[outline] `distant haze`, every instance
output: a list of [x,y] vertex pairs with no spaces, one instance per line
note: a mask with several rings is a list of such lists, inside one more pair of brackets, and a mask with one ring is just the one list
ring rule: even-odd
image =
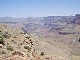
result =
[[80,12],[80,0],[0,0],[0,17],[6,17],[4,16],[15,17],[28,17],[29,16],[36,17],[51,16],[65,16],[79,14]]

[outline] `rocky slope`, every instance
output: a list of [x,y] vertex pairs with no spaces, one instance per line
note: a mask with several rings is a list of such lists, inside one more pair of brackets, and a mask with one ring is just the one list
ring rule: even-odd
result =
[[25,34],[23,31],[17,29],[13,29],[8,27],[5,25],[0,25],[0,60],[70,60],[69,55],[69,53],[67,53],[63,50],[65,49],[60,49],[58,48],[53,45],[52,45],[49,43],[42,40],[41,39],[40,37],[32,35]]
[[[36,59],[35,60],[37,59],[35,58],[33,53],[34,49],[34,45],[30,36],[29,35],[24,33],[24,32],[17,29],[13,29],[8,27],[4,25],[0,25],[0,60],[28,60],[32,59],[32,60]],[[32,54],[33,54],[33,55],[32,56]]]
[[[80,59],[80,55],[79,54],[75,55],[77,54],[75,53],[79,53],[79,48],[78,50],[79,46],[79,42],[73,43],[69,45],[61,43],[62,42],[55,41],[55,38],[50,40],[46,38],[42,37],[44,36],[39,36],[35,34],[30,34],[30,35],[26,33],[25,34],[22,30],[18,29],[13,28],[15,29],[13,29],[9,27],[5,26],[7,25],[0,24],[0,60],[74,60],[74,59],[78,60]],[[64,35],[64,39],[67,39],[65,38],[66,36]],[[56,39],[58,36],[57,34],[57,36]],[[68,37],[71,35],[67,36]],[[61,39],[60,37],[59,39]],[[62,36],[63,38],[63,35]]]

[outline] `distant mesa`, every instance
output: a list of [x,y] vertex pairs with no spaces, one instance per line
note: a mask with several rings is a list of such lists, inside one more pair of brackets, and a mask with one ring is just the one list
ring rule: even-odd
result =
[[73,23],[78,24],[80,25],[80,14],[76,14],[74,18]]

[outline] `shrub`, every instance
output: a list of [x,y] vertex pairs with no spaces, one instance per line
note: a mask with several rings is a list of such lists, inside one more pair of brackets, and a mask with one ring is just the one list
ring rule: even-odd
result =
[[6,38],[9,38],[9,35],[7,34],[2,35]]
[[5,31],[5,34],[8,34],[8,31]]
[[28,46],[24,46],[24,48],[30,50],[30,47]]
[[13,38],[17,38],[15,35]]
[[14,42],[14,40],[11,40],[11,42]]
[[2,51],[2,54],[6,54],[6,51]]
[[24,54],[19,51],[16,51],[12,53],[12,55],[16,55],[23,56]]
[[78,41],[79,43],[80,41],[80,37]]
[[30,36],[26,36],[27,39],[30,39]]
[[13,51],[13,47],[9,46],[7,46],[7,50]]
[[3,37],[0,36],[0,44],[4,45],[4,41]]
[[42,57],[44,54],[44,52],[41,52]]
[[3,32],[3,37],[8,38],[11,36],[6,30],[4,34]]

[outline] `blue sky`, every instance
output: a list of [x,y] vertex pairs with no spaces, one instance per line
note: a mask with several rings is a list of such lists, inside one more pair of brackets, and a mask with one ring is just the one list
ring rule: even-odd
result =
[[67,15],[72,15],[79,14],[80,12],[80,0],[0,0],[0,17],[6,17],[4,16],[15,17],[26,17],[30,16],[35,17],[50,16],[58,16],[62,15],[60,16]]

